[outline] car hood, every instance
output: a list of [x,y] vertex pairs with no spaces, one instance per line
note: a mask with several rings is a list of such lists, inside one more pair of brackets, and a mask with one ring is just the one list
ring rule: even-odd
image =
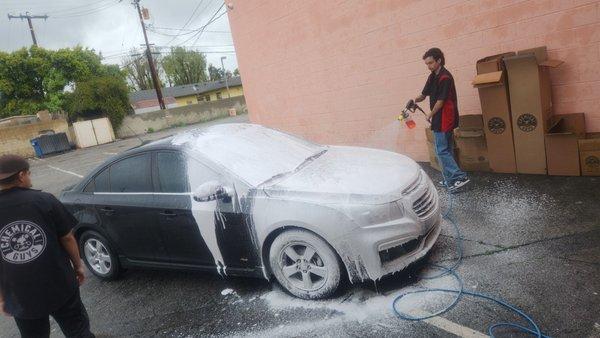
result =
[[334,146],[330,146],[325,153],[295,172],[286,176],[263,189],[268,196],[308,199],[325,203],[342,203],[383,204],[402,198],[402,191],[408,187],[420,177],[420,166],[413,160],[403,155],[387,151],[367,148]]

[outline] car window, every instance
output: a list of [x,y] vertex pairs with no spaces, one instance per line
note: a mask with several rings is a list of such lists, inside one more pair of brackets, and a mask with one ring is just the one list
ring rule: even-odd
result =
[[143,154],[122,160],[114,164],[110,168],[110,192],[152,192],[153,190],[151,181],[150,164],[150,154]]
[[104,170],[99,174],[96,177],[90,181],[84,190],[84,192],[108,192],[110,191],[109,180],[109,170],[108,168]]
[[158,188],[160,192],[178,193],[190,192],[187,179],[187,164],[185,159],[182,154],[174,152],[158,152],[156,157],[158,173],[157,172],[158,182]]
[[192,192],[194,191],[203,184],[210,181],[216,181],[220,183],[226,183],[222,181],[222,176],[215,172],[211,169],[198,161],[191,158],[188,162],[189,182],[190,188]]

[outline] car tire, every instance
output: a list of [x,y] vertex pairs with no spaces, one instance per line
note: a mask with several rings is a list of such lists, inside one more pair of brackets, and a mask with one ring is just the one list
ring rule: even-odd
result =
[[100,234],[94,231],[87,231],[80,236],[79,243],[80,250],[84,263],[90,272],[99,278],[105,280],[113,280],[118,278],[122,270],[117,256],[114,251],[110,246],[108,240]]
[[302,299],[317,299],[326,298],[334,294],[340,285],[341,280],[342,264],[333,248],[320,237],[309,231],[299,229],[286,231],[280,234],[272,243],[269,252],[270,268],[280,285],[291,294]]

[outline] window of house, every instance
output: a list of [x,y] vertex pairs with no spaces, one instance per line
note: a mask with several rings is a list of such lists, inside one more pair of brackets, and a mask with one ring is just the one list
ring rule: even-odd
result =
[[205,99],[207,102],[210,101],[211,101],[210,96],[211,95],[207,95],[206,94]]
[[197,97],[197,101],[200,102],[204,101],[204,96],[199,94],[197,94],[196,97]]
[[217,100],[221,100],[222,98],[221,92],[217,92],[216,95]]

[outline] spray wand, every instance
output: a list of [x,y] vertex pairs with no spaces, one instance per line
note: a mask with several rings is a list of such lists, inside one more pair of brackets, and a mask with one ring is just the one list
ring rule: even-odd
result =
[[413,129],[416,125],[415,121],[414,121],[410,115],[410,113],[414,113],[417,110],[421,111],[427,118],[427,114],[415,103],[413,99],[412,99],[407,102],[407,103],[405,107],[401,112],[402,113],[398,116],[398,120],[401,122],[405,122],[406,126],[410,129]]

